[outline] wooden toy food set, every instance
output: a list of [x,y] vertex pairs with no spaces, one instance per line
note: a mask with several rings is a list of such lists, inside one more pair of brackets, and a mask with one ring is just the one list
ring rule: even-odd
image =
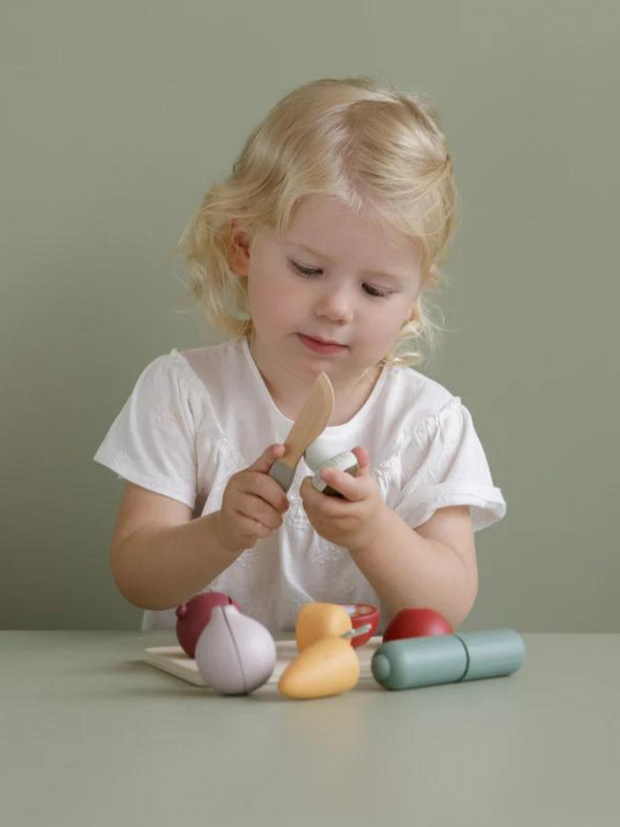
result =
[[[509,629],[454,634],[449,624],[439,613],[427,608],[404,609],[393,618],[382,638],[372,636],[379,619],[378,609],[365,604],[347,605],[308,602],[298,614],[294,641],[275,641],[267,629],[255,620],[244,615],[228,596],[213,592],[198,595],[177,610],[177,635],[182,647],[160,647],[147,649],[144,660],[151,665],[199,686],[209,686],[222,695],[247,695],[265,686],[277,687],[279,693],[289,698],[310,699],[338,695],[353,689],[361,678],[371,678],[385,689],[398,690],[437,684],[511,675],[525,660],[525,648],[520,635]],[[196,641],[187,632],[186,619],[199,615],[207,620]],[[199,625],[194,622],[194,635]]]
[[292,697],[313,697],[339,693],[353,687],[361,677],[371,678],[371,656],[381,641],[373,635],[379,623],[379,610],[368,604],[338,604],[310,603],[305,605],[298,615],[295,640],[275,641],[264,626],[243,614],[239,606],[226,595],[214,591],[197,595],[177,608],[177,637],[181,646],[153,647],[146,650],[144,660],[151,665],[199,686],[210,686],[222,694],[247,694],[264,685],[277,685],[281,692]]
[[[144,659],[147,663],[192,683],[210,687],[222,695],[245,695],[274,684],[281,695],[297,699],[311,699],[341,694],[353,689],[361,678],[371,678],[382,687],[395,690],[508,675],[517,670],[525,659],[525,647],[518,633],[508,629],[456,634],[441,614],[429,608],[405,608],[392,619],[382,638],[373,636],[379,625],[379,610],[366,604],[307,603],[298,614],[294,641],[276,641],[261,623],[243,613],[242,607],[228,596],[214,591],[199,594],[176,609],[178,647],[147,648]],[[327,495],[342,496],[320,479],[321,470],[331,465],[355,476],[359,468],[354,453],[345,451],[331,458],[319,438],[331,418],[334,406],[334,391],[327,374],[320,373],[287,438],[285,454],[273,464],[270,474],[286,492],[290,488],[299,459],[305,454],[307,463],[314,472],[313,487]]]

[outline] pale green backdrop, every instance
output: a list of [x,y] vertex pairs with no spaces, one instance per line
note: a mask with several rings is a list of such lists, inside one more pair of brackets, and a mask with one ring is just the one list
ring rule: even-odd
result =
[[360,74],[431,96],[440,111],[453,155],[464,208],[446,269],[451,285],[442,296],[448,330],[440,356],[423,368],[467,404],[509,508],[505,521],[477,535],[481,593],[466,628],[512,627],[522,631],[620,631],[620,559],[615,519],[618,496],[618,241],[620,10],[614,2],[480,2],[261,2],[38,1],[5,3],[0,35],[2,106],[1,192],[2,556],[0,626],[6,628],[139,628],[141,612],[119,596],[108,571],[108,547],[122,485],[114,474],[92,462],[93,454],[146,364],[160,354],[203,342],[199,321],[186,313],[183,263],[169,255],[207,186],[227,173],[248,132],[284,93],[311,79]]

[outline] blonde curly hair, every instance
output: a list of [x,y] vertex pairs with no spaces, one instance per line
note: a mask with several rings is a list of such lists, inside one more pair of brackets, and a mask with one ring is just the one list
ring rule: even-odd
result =
[[265,226],[285,234],[299,201],[310,194],[336,197],[357,214],[369,209],[410,240],[417,243],[421,253],[422,289],[390,352],[380,361],[400,366],[415,365],[425,358],[417,346],[425,340],[433,351],[441,328],[429,312],[428,291],[442,285],[443,274],[439,268],[456,226],[458,201],[451,159],[435,108],[426,97],[380,86],[372,77],[320,79],[296,88],[274,105],[263,121],[250,133],[226,180],[211,186],[186,228],[175,251],[183,253],[190,274],[192,297],[209,323],[233,338],[250,335],[253,322],[248,313],[246,279],[239,278],[229,263],[232,220],[240,220],[254,235]]

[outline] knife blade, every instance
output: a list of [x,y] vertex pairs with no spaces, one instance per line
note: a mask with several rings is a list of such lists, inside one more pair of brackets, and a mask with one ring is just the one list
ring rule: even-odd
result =
[[327,426],[332,416],[335,402],[334,390],[330,380],[326,373],[322,372],[315,381],[285,441],[285,452],[283,456],[275,461],[268,473],[278,482],[286,493],[289,489],[293,480],[297,465],[309,445],[316,440]]

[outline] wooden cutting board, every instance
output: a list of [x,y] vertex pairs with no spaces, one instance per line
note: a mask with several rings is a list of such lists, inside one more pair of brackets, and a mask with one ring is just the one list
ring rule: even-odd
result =
[[[207,685],[198,669],[195,659],[189,657],[180,646],[166,646],[146,648],[143,658],[144,662],[167,673],[197,686],[206,687]],[[299,654],[295,640],[276,641],[277,659],[275,669],[266,684],[257,691],[266,687],[272,687],[276,686],[287,665]],[[370,665],[373,654],[382,641],[382,637],[378,636],[372,638],[364,645],[354,650],[358,656],[360,663],[360,679],[373,679]]]

